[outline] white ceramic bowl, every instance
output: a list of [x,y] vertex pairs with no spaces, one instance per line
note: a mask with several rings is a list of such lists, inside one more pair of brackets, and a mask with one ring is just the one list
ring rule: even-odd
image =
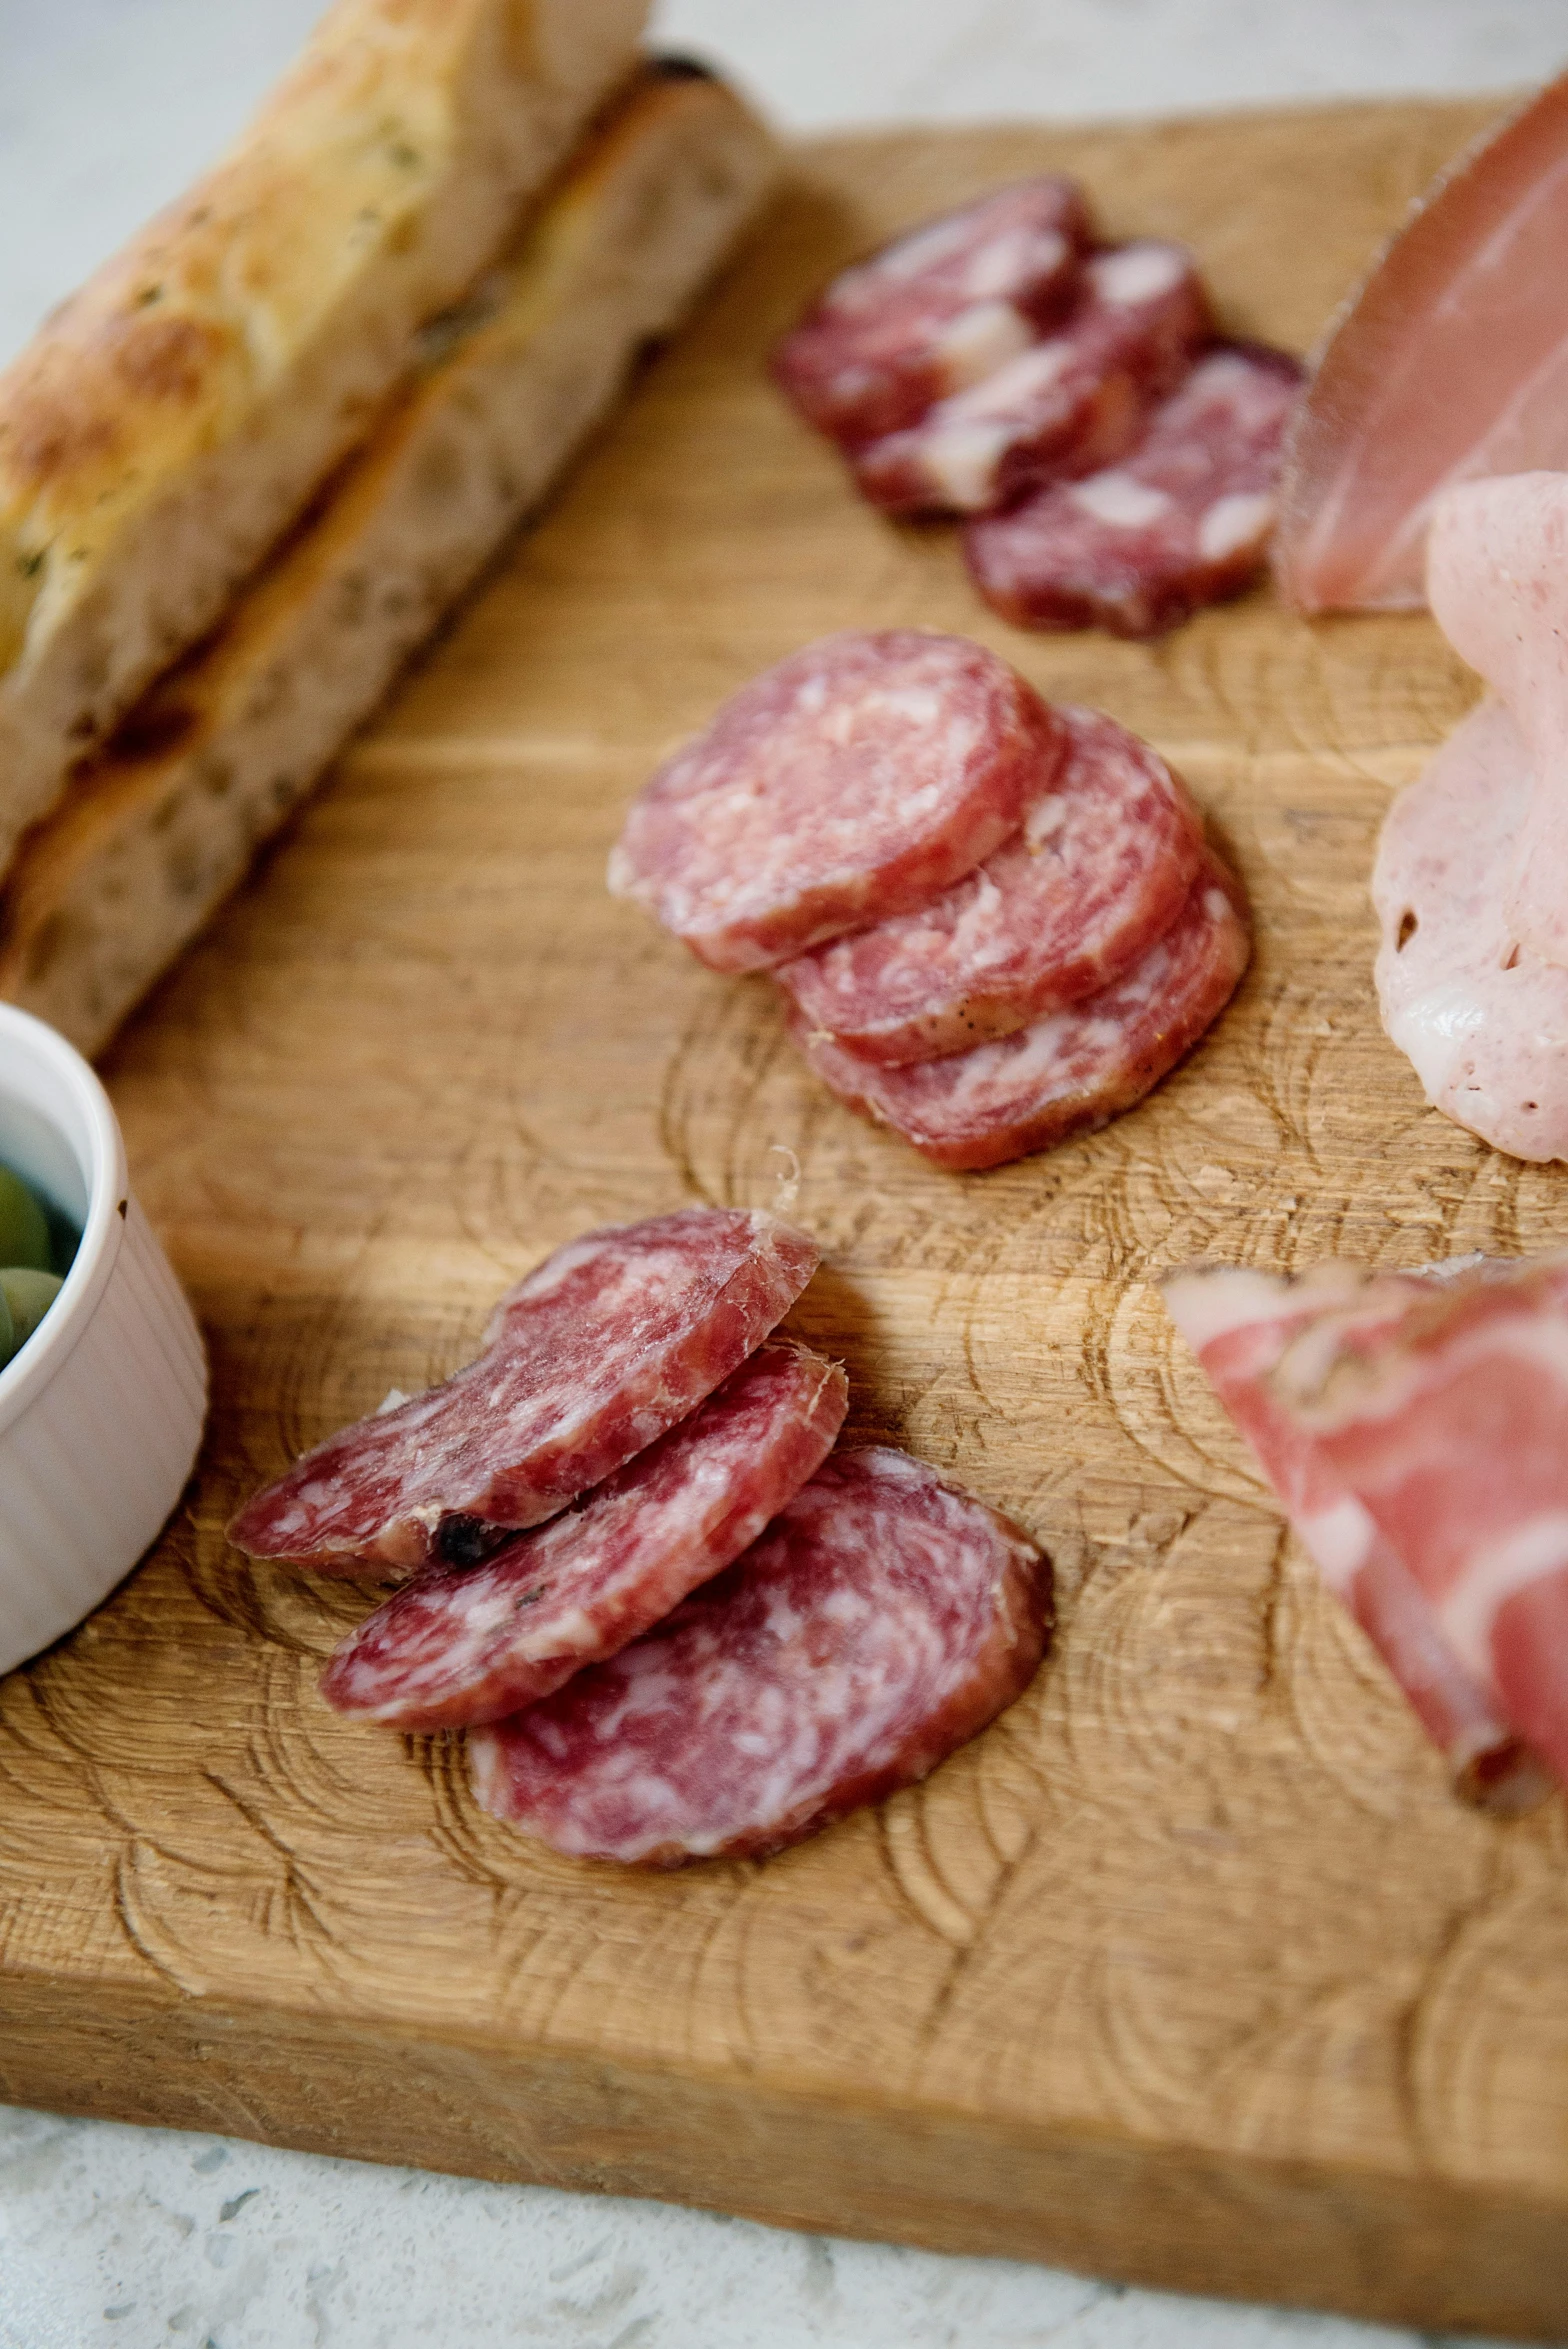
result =
[[206,1364],[197,1325],[166,1258],[129,1189],[123,1141],[110,1101],[89,1065],[53,1028],[8,1005],[0,1004],[0,1157],[82,1228],[81,1244],[59,1294],[35,1333],[0,1373],[0,1673],[36,1653],[81,1620],[136,1563],[170,1515],[194,1464],[207,1406]]

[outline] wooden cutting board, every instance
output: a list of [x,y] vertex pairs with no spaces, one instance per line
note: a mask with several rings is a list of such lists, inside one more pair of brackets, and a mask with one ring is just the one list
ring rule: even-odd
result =
[[[76,1637],[0,1686],[0,2096],[458,2171],[674,2197],[813,2228],[1060,2261],[1100,2273],[1458,2327],[1568,2333],[1568,1837],[1561,1803],[1505,1828],[1458,1808],[1399,1695],[1300,1556],[1146,1283],[1154,1270],[1202,1256],[1295,1267],[1337,1250],[1400,1265],[1480,1246],[1514,1253],[1568,1238],[1568,1173],[1509,1163],[1428,1111],[1373,1013],[1366,880],[1379,814],[1473,691],[1424,616],[1298,623],[1260,595],[1149,647],[1018,635],[981,611],[947,529],[892,528],[865,509],[764,383],[760,354],[828,270],[901,224],[1042,166],[1081,173],[1111,231],[1190,238],[1233,327],[1305,346],[1406,202],[1489,109],[1410,104],[1271,114],[1142,130],[905,133],[804,148],[771,226],[271,861],[124,1039],[108,1067],[139,1188],[204,1318],[217,1398],[199,1477],[157,1553]],[[771,1205],[790,1152],[827,1261],[793,1323],[849,1363],[854,1436],[899,1440],[1023,1520],[1052,1550],[1063,1596],[1058,1650],[1024,1700],[926,1785],[776,1860],[649,1879],[551,1857],[478,1814],[458,1743],[346,1727],[316,1697],[317,1668],[364,1598],[248,1566],[221,1539],[228,1510],[302,1445],[465,1359],[495,1293],[580,1229],[696,1201]],[[987,1176],[945,1177],[825,1098],[784,1044],[768,986],[712,977],[601,886],[619,812],[656,757],[761,665],[829,628],[900,623],[969,631],[1015,660],[1049,695],[1096,703],[1152,738],[1189,776],[1254,895],[1259,951],[1220,1028],[1146,1106],[1097,1137]]]

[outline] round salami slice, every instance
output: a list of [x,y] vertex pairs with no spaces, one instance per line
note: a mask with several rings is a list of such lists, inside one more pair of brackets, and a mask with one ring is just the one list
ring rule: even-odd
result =
[[1093,997],[969,1051],[899,1068],[874,1067],[809,1029],[797,1011],[790,1012],[791,1032],[817,1074],[846,1105],[892,1127],[934,1164],[958,1171],[993,1167],[1102,1126],[1143,1098],[1205,1032],[1234,990],[1249,958],[1250,938],[1239,882],[1207,849],[1185,906],[1170,930],[1122,979]]
[[1284,434],[1300,393],[1304,370],[1294,358],[1261,345],[1225,345],[1206,355],[1178,390],[1156,408],[1141,439],[1120,463],[1068,484],[1046,488],[1009,512],[973,521],[965,534],[969,567],[984,599],[1020,626],[1059,630],[1099,626],[1124,637],[1145,638],[1168,631],[1201,606],[1235,596],[1253,582],[1264,564],[1272,526]]
[[1179,246],[1141,240],[1101,252],[1083,267],[1079,299],[1057,329],[967,389],[936,404],[914,425],[858,449],[851,456],[857,484],[871,502],[893,512],[987,512],[1041,484],[1088,473],[1117,459],[1138,437],[1149,409],[1180,381],[1213,328],[1206,295],[1192,256]]
[[341,1574],[417,1568],[433,1557],[474,1560],[495,1544],[497,1531],[539,1524],[664,1434],[729,1376],[780,1320],[818,1267],[819,1251],[809,1236],[761,1211],[688,1209],[633,1225],[601,1228],[560,1249],[498,1304],[485,1333],[485,1352],[445,1383],[340,1432],[303,1457],[241,1509],[228,1528],[228,1538],[247,1553]]
[[1202,822],[1182,782],[1149,746],[1112,720],[1088,709],[1059,709],[1067,755],[1030,803],[1021,831],[929,906],[848,935],[781,967],[776,976],[806,1022],[854,1057],[889,1066],[930,1059],[1008,1033],[1118,980],[1172,925],[1188,896],[1202,854]]
[[1070,180],[1043,175],[1014,185],[902,237],[836,279],[798,326],[779,343],[771,362],[776,381],[803,416],[821,432],[848,445],[914,423],[932,402],[979,379],[1030,343],[1068,301],[1090,227],[1082,194]]
[[566,1512],[508,1542],[477,1567],[430,1569],[376,1610],[336,1651],[322,1679],[323,1694],[339,1711],[406,1729],[426,1731],[498,1720],[560,1687],[583,1666],[625,1647],[741,1553],[827,1458],[848,1407],[843,1369],[798,1345],[773,1341],[754,1354],[691,1415]]
[[1017,1527],[900,1451],[873,1447],[832,1457],[742,1558],[653,1632],[527,1711],[469,1737],[472,1780],[482,1806],[563,1852],[662,1867],[701,1857],[767,1854],[924,1776],[1017,1697],[1034,1673],[1049,1635],[1050,1564]]
[[1018,825],[1043,763],[1059,756],[1057,720],[1032,687],[992,653],[963,638],[903,630],[834,635],[798,650],[733,695],[702,734],[656,773],[634,803],[608,869],[611,892],[637,900],[715,970],[742,971],[770,967],[862,923],[922,905],[981,861]]

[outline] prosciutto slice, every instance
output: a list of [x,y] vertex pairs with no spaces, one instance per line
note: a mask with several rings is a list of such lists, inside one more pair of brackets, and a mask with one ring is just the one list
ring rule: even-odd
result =
[[1442,176],[1348,306],[1325,350],[1287,451],[1275,561],[1282,596],[1299,610],[1417,607],[1422,600],[1424,542],[1433,499],[1447,483],[1568,463],[1568,76],[1563,75]]
[[1162,1285],[1167,1306],[1237,1425],[1246,1436],[1312,1558],[1379,1649],[1469,1799],[1504,1813],[1528,1808],[1549,1789],[1546,1768],[1568,1774],[1568,1255],[1511,1265],[1468,1260],[1459,1266],[1391,1274],[1333,1261],[1294,1281],[1236,1268],[1202,1268],[1173,1275]]

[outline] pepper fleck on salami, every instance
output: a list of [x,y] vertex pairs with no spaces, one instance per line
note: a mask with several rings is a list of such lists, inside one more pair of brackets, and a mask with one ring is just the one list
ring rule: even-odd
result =
[[816,1269],[820,1252],[808,1235],[760,1211],[688,1209],[633,1225],[602,1227],[560,1249],[499,1302],[486,1330],[484,1353],[444,1383],[337,1433],[242,1507],[227,1531],[247,1553],[347,1575],[416,1568],[444,1553],[443,1534],[453,1524],[470,1556],[476,1526],[501,1531],[539,1524],[663,1435],[738,1367],[789,1309]]
[[565,1513],[509,1541],[473,1570],[429,1569],[376,1610],[336,1651],[322,1679],[323,1693],[343,1713],[424,1732],[496,1720],[554,1691],[587,1664],[623,1648],[739,1555],[824,1462],[848,1407],[844,1371],[799,1345],[776,1341],[761,1347],[692,1414]]

